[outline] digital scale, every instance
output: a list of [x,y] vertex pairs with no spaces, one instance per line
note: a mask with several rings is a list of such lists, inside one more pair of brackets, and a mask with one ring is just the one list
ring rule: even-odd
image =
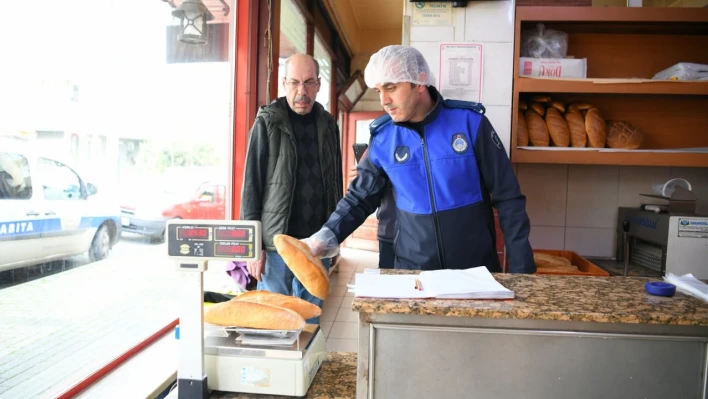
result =
[[234,327],[207,326],[205,334],[203,291],[203,275],[210,260],[231,261],[257,261],[261,254],[261,223],[256,221],[191,220],[172,220],[167,223],[167,238],[168,256],[176,262],[181,273],[179,360],[177,388],[167,398],[190,399],[209,398],[209,390],[276,395],[304,396],[326,355],[325,339],[318,325],[307,325],[303,330],[263,330]]

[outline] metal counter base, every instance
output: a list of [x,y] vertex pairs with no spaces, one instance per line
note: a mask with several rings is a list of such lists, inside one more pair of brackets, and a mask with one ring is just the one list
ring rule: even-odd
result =
[[508,319],[491,319],[391,314],[359,313],[359,328],[357,372],[357,398],[495,398],[706,398],[706,372],[708,333],[705,328],[681,326]]

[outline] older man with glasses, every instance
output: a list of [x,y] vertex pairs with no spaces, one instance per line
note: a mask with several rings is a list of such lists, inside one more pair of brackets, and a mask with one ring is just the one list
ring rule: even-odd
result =
[[[247,263],[247,267],[250,274],[258,280],[258,289],[299,297],[321,307],[323,302],[309,293],[293,275],[276,251],[273,242],[274,234],[285,234],[298,238],[306,238],[317,232],[334,210],[343,193],[341,150],[338,128],[334,118],[314,99],[320,87],[319,65],[313,57],[303,54],[296,54],[287,59],[285,65],[286,73],[282,83],[286,91],[286,95],[261,108],[251,130],[246,158],[241,203],[241,220],[258,220],[262,222],[264,251],[260,261]],[[329,269],[330,259],[323,259],[324,266]],[[307,323],[319,323],[319,318],[310,319]]]

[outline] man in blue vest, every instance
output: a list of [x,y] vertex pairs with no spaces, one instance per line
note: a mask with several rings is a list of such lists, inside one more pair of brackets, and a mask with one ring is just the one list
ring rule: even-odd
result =
[[357,166],[358,177],[352,182],[346,194],[321,230],[305,240],[315,255],[328,256],[378,207],[390,182],[394,188],[397,222],[394,242],[395,268],[420,270],[457,269],[485,266],[492,272],[501,272],[496,249],[496,236],[492,206],[497,209],[507,248],[509,271],[515,273],[534,273],[536,269],[528,238],[530,226],[525,207],[526,202],[500,139],[487,118],[481,104],[443,99],[433,85],[434,79],[422,54],[414,48],[406,46],[388,46],[373,55],[365,71],[365,80],[368,86],[375,89],[387,114],[370,124],[371,137],[368,153]]

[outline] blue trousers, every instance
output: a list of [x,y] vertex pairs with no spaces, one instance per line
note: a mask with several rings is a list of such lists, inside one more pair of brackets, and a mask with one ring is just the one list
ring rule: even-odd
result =
[[[265,272],[261,277],[262,281],[258,283],[257,288],[260,290],[265,290],[286,295],[293,295],[316,305],[322,309],[323,301],[309,293],[300,282],[296,279],[279,254],[275,251],[266,251],[266,257]],[[307,324],[319,324],[319,316],[306,320]],[[331,259],[321,259],[326,270],[329,270]]]

